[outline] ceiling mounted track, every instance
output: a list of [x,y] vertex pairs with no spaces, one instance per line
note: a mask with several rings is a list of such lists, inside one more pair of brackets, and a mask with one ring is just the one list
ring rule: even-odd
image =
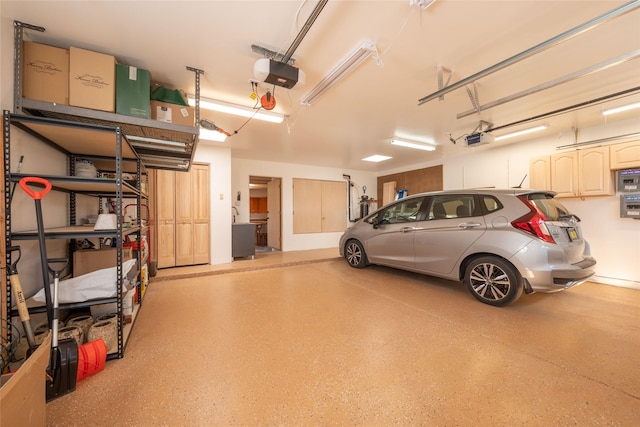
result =
[[618,7],[608,12],[569,30],[498,63],[457,82],[419,99],[418,104],[419,106],[436,98],[440,98],[444,95],[452,91],[465,86],[487,76],[545,50],[555,46],[576,36],[593,29],[604,23],[640,8],[640,0],[634,0]]
[[546,118],[563,114],[582,109],[608,101],[632,95],[640,92],[640,85],[632,88],[583,102],[555,110],[507,124],[495,127],[492,131],[498,130],[528,123]]
[[[528,89],[502,98],[488,103],[484,105],[480,105],[475,103],[478,99],[476,93],[476,100],[472,99],[473,109],[458,114],[455,118],[460,119],[489,109],[515,100],[556,86],[597,72],[602,71],[640,57],[640,49],[632,52],[578,71],[533,87]],[[469,89],[467,86],[467,91],[470,97]]]
[[279,53],[258,45],[251,45],[252,51],[260,54],[267,58],[273,59],[275,61],[292,65],[296,62],[292,57],[293,54],[300,44],[326,4],[328,0],[323,0],[318,2],[300,31],[287,50],[283,55]]
[[291,58],[293,54],[300,44],[326,4],[328,0],[322,0],[318,2],[310,15],[300,31],[284,55],[282,61],[286,63]]

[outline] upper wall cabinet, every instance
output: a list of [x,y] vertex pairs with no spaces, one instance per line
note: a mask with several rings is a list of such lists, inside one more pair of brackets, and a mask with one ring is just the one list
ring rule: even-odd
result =
[[551,177],[550,166],[551,156],[547,155],[530,159],[530,188],[540,190],[547,190],[551,188],[551,183],[550,181]]
[[578,196],[589,196],[612,195],[615,193],[611,171],[609,167],[609,147],[599,147],[586,150],[581,150],[577,152],[578,156]]
[[549,156],[536,157],[530,160],[530,187],[536,189],[549,189],[556,192],[558,197],[580,197],[610,195],[614,194],[612,175],[609,165],[609,147],[605,146],[576,151],[560,153]]
[[551,190],[557,192],[557,197],[575,197],[579,195],[578,184],[579,175],[578,166],[578,157],[577,152],[568,152],[551,155],[550,166],[551,177],[550,175]]
[[636,168],[640,167],[640,140],[617,144],[610,146],[610,169],[613,170]]

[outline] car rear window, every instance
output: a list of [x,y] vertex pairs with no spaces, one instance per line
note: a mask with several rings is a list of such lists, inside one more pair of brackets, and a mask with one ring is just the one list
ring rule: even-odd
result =
[[484,205],[484,209],[486,213],[489,213],[502,209],[503,206],[498,199],[492,196],[488,195],[483,195],[482,198],[482,204]]
[[571,215],[568,209],[562,205],[559,201],[553,198],[553,195],[546,193],[535,193],[527,195],[527,197],[545,216],[548,221],[558,221]]

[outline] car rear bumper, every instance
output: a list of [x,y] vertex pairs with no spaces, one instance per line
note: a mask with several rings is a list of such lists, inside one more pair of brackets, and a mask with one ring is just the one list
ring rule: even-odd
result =
[[592,277],[595,273],[596,260],[591,257],[585,257],[581,262],[565,266],[559,266],[548,271],[531,274],[526,277],[528,284],[528,292],[554,292],[568,289],[574,286],[580,285]]

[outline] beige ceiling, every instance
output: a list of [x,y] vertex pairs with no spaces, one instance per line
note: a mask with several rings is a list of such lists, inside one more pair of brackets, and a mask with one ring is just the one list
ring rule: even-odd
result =
[[[229,132],[240,131],[221,145],[231,147],[233,157],[375,171],[382,171],[428,162],[437,162],[449,154],[468,149],[460,138],[454,146],[448,135],[456,139],[475,130],[481,121],[493,123],[497,135],[544,123],[548,134],[561,134],[618,120],[640,120],[638,111],[606,118],[600,114],[603,108],[640,100],[638,92],[570,112],[520,125],[506,126],[529,118],[640,87],[640,59],[635,59],[458,120],[456,116],[473,108],[465,86],[420,106],[418,100],[438,90],[438,65],[452,70],[451,83],[455,83],[627,3],[622,1],[470,1],[438,0],[425,10],[410,4],[409,0],[361,1],[330,0],[294,53],[295,65],[306,73],[306,83],[290,90],[275,87],[276,111],[289,115],[283,124],[250,121],[225,114],[203,112],[203,116]],[[284,54],[317,3],[313,1],[1,1],[2,27],[16,20],[45,27],[45,34],[27,30],[25,38],[65,47],[72,45],[115,55],[120,62],[151,70],[153,80],[194,93],[194,78],[186,65],[204,70],[201,83],[202,96],[252,106],[250,96],[254,62],[263,57],[250,49],[255,44]],[[480,106],[630,53],[640,50],[640,9],[636,9],[482,79],[466,87],[477,92]],[[376,43],[380,61],[368,59],[311,107],[300,107],[299,100],[355,47],[367,39]],[[434,141],[439,149],[431,153],[390,146],[389,139],[394,135]],[[361,159],[376,153],[393,157],[379,164],[365,163]],[[273,88],[263,83],[259,93]]]

